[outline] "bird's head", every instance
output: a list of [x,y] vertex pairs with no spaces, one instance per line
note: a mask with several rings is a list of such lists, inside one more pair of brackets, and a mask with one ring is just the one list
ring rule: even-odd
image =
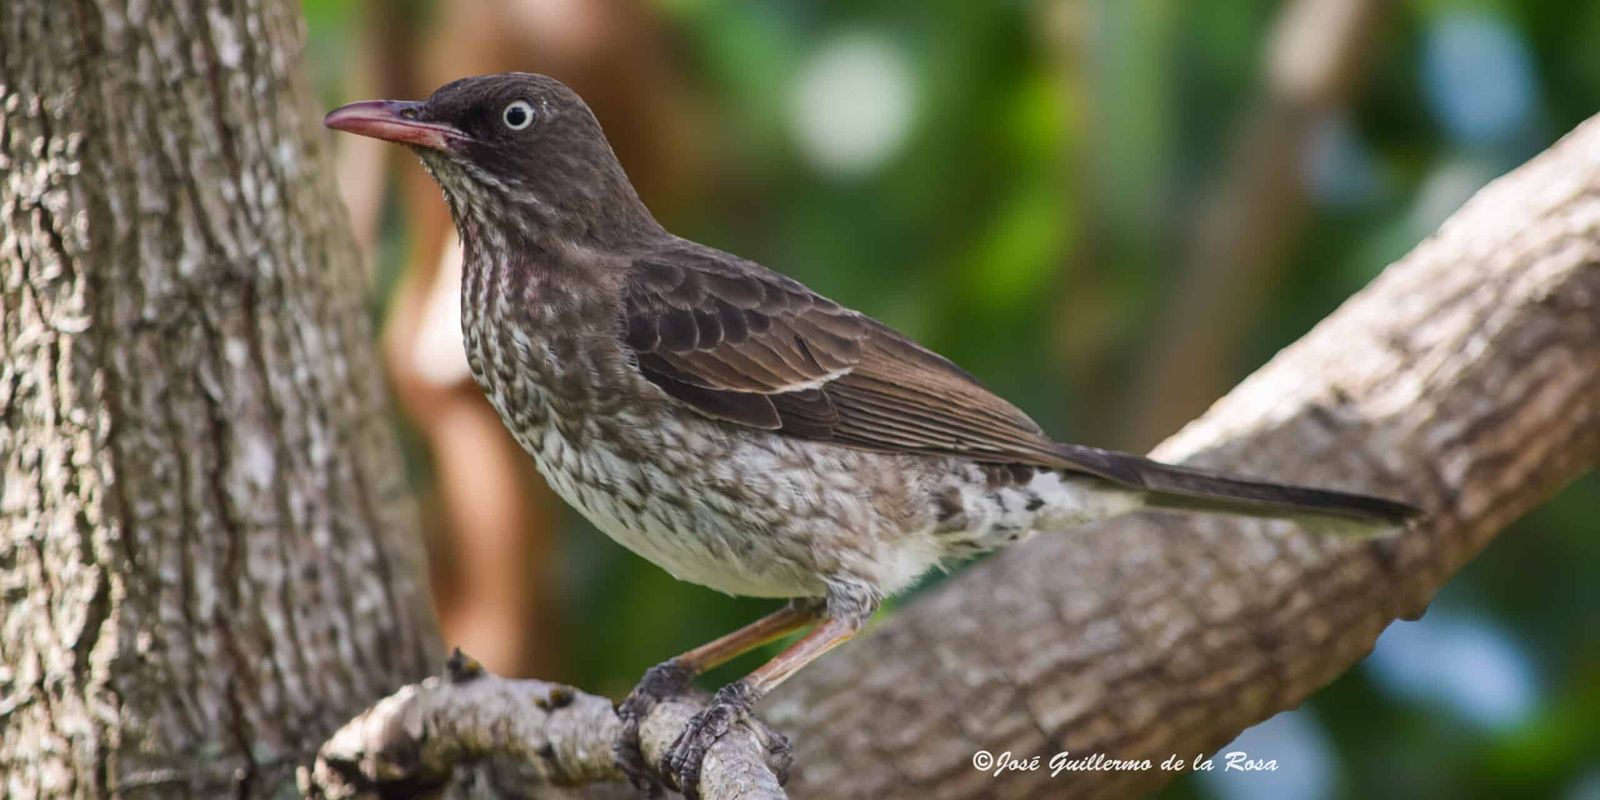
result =
[[616,238],[654,229],[656,224],[638,198],[590,109],[574,91],[550,77],[527,73],[506,73],[461,79],[445,85],[421,102],[380,100],[352,103],[331,111],[323,121],[328,128],[411,146],[442,188],[465,238],[473,228],[490,227],[504,235]]

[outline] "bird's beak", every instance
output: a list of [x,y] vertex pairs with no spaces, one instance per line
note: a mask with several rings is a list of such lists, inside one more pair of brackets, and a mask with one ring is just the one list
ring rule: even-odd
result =
[[374,100],[353,103],[337,108],[326,115],[323,124],[328,128],[393,142],[438,150],[449,150],[454,143],[466,141],[469,137],[462,131],[450,125],[416,119],[421,104],[417,102]]

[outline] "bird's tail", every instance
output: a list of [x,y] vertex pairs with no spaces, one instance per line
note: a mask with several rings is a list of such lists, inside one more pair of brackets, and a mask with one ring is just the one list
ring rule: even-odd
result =
[[1240,478],[1187,467],[1175,466],[1123,453],[1067,445],[1070,461],[1091,473],[1143,492],[1146,507],[1209,511],[1259,517],[1291,519],[1316,532],[1356,538],[1379,535],[1402,525],[1421,514],[1418,508],[1396,501],[1372,496]]

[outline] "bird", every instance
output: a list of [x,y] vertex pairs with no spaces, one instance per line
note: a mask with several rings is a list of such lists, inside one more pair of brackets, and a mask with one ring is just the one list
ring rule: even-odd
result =
[[[325,127],[409,146],[439,185],[463,244],[462,327],[470,371],[503,422],[559,496],[615,541],[682,580],[730,594],[788,601],[769,616],[651,668],[618,707],[624,730],[615,755],[631,781],[652,792],[667,783],[694,797],[705,752],[736,723],[752,724],[781,758],[788,743],[753,717],[754,704],[802,667],[859,633],[880,604],[936,568],[1018,542],[1037,532],[1062,530],[1150,507],[1294,519],[1323,534],[1363,537],[1400,529],[1420,512],[1404,501],[1232,476],[1054,440],[1032,419],[956,364],[883,324],[760,264],[672,234],[646,209],[585,101],[557,79],[527,72],[456,79],[420,101],[373,100],[344,105],[326,114]],[[718,690],[671,744],[660,768],[647,765],[638,750],[638,723],[656,702],[688,690],[695,677],[752,649],[809,628],[766,664]]]

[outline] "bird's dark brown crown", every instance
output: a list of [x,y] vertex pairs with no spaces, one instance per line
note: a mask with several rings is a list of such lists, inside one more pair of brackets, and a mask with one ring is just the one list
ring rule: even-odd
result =
[[444,148],[414,148],[445,191],[458,225],[483,224],[500,228],[502,234],[607,241],[659,231],[659,226],[639,199],[591,110],[575,92],[553,78],[529,73],[506,73],[465,78],[447,84],[409,111],[415,121],[449,126],[463,134]]

